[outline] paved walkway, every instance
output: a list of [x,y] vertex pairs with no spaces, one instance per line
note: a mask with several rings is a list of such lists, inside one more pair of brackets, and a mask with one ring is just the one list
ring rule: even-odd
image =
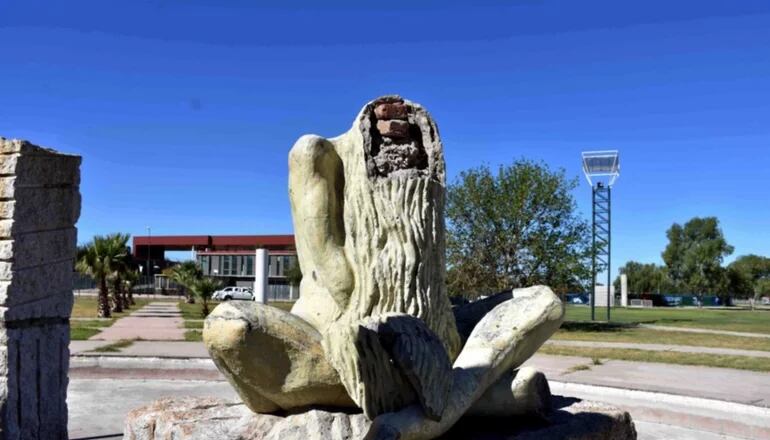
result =
[[[742,438],[770,439],[770,374],[726,369],[619,361],[607,361],[602,365],[593,366],[589,358],[536,355],[526,363],[546,373],[554,394],[607,402],[628,410],[636,422],[640,440],[662,439],[701,440]],[[125,357],[97,357],[75,356],[71,362],[69,395],[70,423],[70,439],[80,439],[102,435],[120,437],[124,416],[129,410],[148,403],[162,396],[208,395],[237,400],[236,394],[208,359],[168,359]],[[574,365],[591,365],[588,370],[570,371]],[[185,345],[192,351],[193,345]]]
[[740,332],[708,329],[665,326],[646,324],[641,324],[638,326],[645,328],[654,330],[667,331],[683,332],[707,334],[712,334],[734,336],[760,338],[770,338],[770,334],[745,332]]
[[[583,357],[560,356],[537,354],[525,363],[542,371],[552,380],[591,385],[657,392],[686,396],[707,398],[770,408],[770,373],[721,368],[611,360],[603,360],[602,365],[594,365],[591,359]],[[172,370],[182,370],[188,368],[182,360],[187,358],[196,363],[195,369],[215,369],[202,342],[160,342],[138,341],[120,352],[110,353],[86,353],[77,350],[83,341],[72,341],[71,353],[83,353],[71,359],[71,373],[77,376],[79,366],[110,365],[122,365],[134,361],[132,369],[145,364],[150,368],[160,364],[176,363],[177,367],[164,369],[160,378],[174,377]],[[575,366],[582,366],[587,369],[575,370]]]
[[89,340],[87,341],[71,341],[70,346],[70,354],[81,356],[102,356],[121,357],[144,358],[167,358],[176,359],[199,358],[208,359],[209,355],[203,343],[199,342],[173,341],[153,341],[141,340],[135,341],[129,346],[122,348],[115,352],[91,352],[96,348],[110,344],[113,341],[97,341]]
[[686,353],[706,354],[736,356],[744,356],[764,358],[770,358],[770,351],[764,351],[722,348],[660,344],[651,344],[619,342],[582,341],[564,340],[550,340],[546,343],[550,345],[593,348],[630,349],[652,351],[662,351]]
[[114,341],[139,339],[153,341],[184,341],[184,335],[183,320],[176,302],[153,302],[125,317],[119,319],[111,326],[106,328],[92,337],[88,340]]
[[[185,396],[216,397],[234,401],[240,400],[228,383],[219,381],[202,381],[157,379],[153,380],[95,379],[75,378],[70,381],[68,396],[69,416],[69,436],[70,440],[103,439],[121,439],[125,415],[131,410],[149,403],[161,397],[181,397]],[[654,400],[644,402],[637,399],[622,401],[615,398],[613,404],[632,412],[639,440],[737,440],[742,437],[724,435],[732,433],[729,425],[723,427],[712,423],[705,427],[699,425],[691,426],[697,419],[689,420],[690,413],[675,413],[669,405],[659,406]],[[571,396],[596,400],[602,400],[602,395],[585,394],[584,390],[568,390]],[[747,438],[764,439],[768,431],[759,431],[762,427],[753,428],[756,435]],[[675,417],[685,420],[686,426],[674,426],[670,421]],[[555,392],[566,391],[555,384],[551,384]],[[665,416],[663,420],[658,419],[654,410],[658,410],[658,415]],[[718,433],[708,431],[715,428]],[[115,398],[116,393],[122,397]]]
[[[612,360],[603,360],[602,365],[594,365],[591,359],[583,357],[557,356],[541,354],[536,354],[524,364],[544,372],[550,380],[589,385],[646,391],[717,400],[770,408],[770,373],[721,368]],[[575,370],[575,366],[583,366],[587,369]]]

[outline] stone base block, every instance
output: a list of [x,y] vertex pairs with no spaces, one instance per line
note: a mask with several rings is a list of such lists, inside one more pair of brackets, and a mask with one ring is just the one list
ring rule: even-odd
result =
[[[181,399],[163,399],[129,412],[125,424],[124,439],[131,440],[189,439],[254,440],[344,440],[363,439],[371,423],[361,414],[313,410],[291,415],[277,415],[255,414],[243,405],[213,398],[185,398]],[[636,440],[636,432],[633,422],[627,412],[599,403],[555,396],[553,402],[554,409],[545,421],[535,418],[484,418],[466,417],[441,439],[527,440],[554,440],[559,439],[582,440]]]

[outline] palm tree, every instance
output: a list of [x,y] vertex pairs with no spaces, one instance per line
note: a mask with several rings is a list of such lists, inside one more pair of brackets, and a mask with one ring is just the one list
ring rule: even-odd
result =
[[204,318],[209,314],[208,301],[213,293],[221,287],[221,283],[213,278],[209,277],[203,277],[196,280],[191,284],[190,289],[194,295],[201,299],[202,303],[201,314]]
[[125,285],[125,289],[124,291],[127,296],[127,303],[130,305],[136,305],[133,296],[133,289],[139,279],[139,272],[135,270],[127,270],[123,276]]
[[194,261],[186,261],[165,270],[164,273],[169,279],[181,287],[186,298],[186,302],[189,304],[195,304],[194,296],[191,291],[191,285],[202,277],[202,272]]
[[124,308],[127,308],[127,302],[124,296],[124,287],[122,279],[125,273],[129,270],[128,263],[129,250],[128,246],[129,234],[116,233],[108,236],[110,249],[113,255],[115,255],[111,268],[112,270],[108,277],[112,285],[113,297],[113,307],[112,311],[118,313],[122,312]]
[[76,264],[76,269],[80,272],[93,278],[97,283],[99,291],[98,298],[98,308],[97,312],[99,317],[110,317],[111,315],[109,304],[108,289],[108,281],[119,265],[121,260],[124,259],[127,252],[125,246],[121,247],[115,245],[117,241],[116,236],[125,236],[125,242],[129,241],[127,235],[118,233],[105,236],[98,235],[94,237],[93,241],[80,248],[78,252],[78,260]]
[[[120,267],[120,277],[122,280],[121,293],[122,303],[124,309],[130,309],[135,303],[132,290],[134,286],[138,281],[139,274],[137,272],[135,268],[137,266],[130,249],[126,246],[127,253]],[[129,236],[126,236],[126,241],[128,240]],[[130,277],[133,280],[129,280]]]

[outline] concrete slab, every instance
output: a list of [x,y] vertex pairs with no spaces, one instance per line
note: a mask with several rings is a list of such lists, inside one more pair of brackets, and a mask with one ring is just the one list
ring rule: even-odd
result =
[[104,352],[100,353],[90,352],[79,352],[80,356],[126,357],[145,358],[175,358],[179,359],[194,358],[209,358],[209,354],[202,342],[170,341],[136,341],[129,346],[124,348],[117,352]]
[[579,364],[579,358],[537,354],[524,364],[544,371],[549,379],[584,384],[652,391],[679,395],[705,398],[765,407],[770,407],[770,373],[766,373],[720,368],[608,360],[604,360],[602,365],[593,365],[591,359],[583,358],[582,364],[590,367],[586,370],[569,372],[570,367]]
[[147,404],[162,397],[187,396],[210,396],[233,400],[239,399],[228,383],[220,382],[169,380],[130,380],[108,379],[70,379],[68,394],[69,420],[69,439],[74,440],[109,436],[122,437],[125,416],[130,410]]
[[689,429],[665,424],[634,420],[635,425],[637,429],[638,440],[659,440],[663,439],[670,440],[746,440],[737,437],[727,436],[722,434],[714,433],[693,429]]
[[583,399],[605,402],[630,412],[635,421],[647,421],[742,438],[749,438],[753,439],[764,438],[770,439],[770,408],[761,407],[701,398],[682,396],[653,392],[632,390],[562,382],[555,380],[548,380],[553,394],[571,396]]
[[70,369],[91,368],[98,367],[106,370],[123,369],[178,370],[200,370],[219,371],[212,360],[208,358],[160,358],[113,356],[75,356],[70,358]]
[[[132,409],[145,405],[162,397],[208,396],[237,401],[238,397],[228,383],[219,381],[169,380],[140,380],[80,378],[75,377],[70,380],[68,403],[70,414],[70,440],[79,440],[93,437],[108,438],[122,438],[124,416]],[[656,419],[656,414],[662,416],[671,411],[670,403],[660,404],[660,394],[656,394],[652,400],[643,402],[637,398],[623,399],[624,391],[620,389],[619,396],[611,396],[601,390],[592,394],[589,389],[573,389],[568,390],[574,395],[582,393],[586,396],[600,397],[593,400],[606,401],[613,405],[628,408],[634,418],[640,439],[647,440],[657,439],[678,440],[713,440],[720,439],[731,440],[735,437],[711,431],[706,428],[692,428],[677,426],[668,419]],[[684,412],[679,414],[687,417],[688,405],[684,404],[676,408]],[[566,391],[554,383],[552,386],[555,391]],[[730,419],[734,419],[736,414],[727,414]],[[637,408],[646,407],[644,414]],[[726,415],[718,412],[714,414],[721,417]],[[752,438],[769,438],[758,436]]]
[[111,326],[90,338],[90,340],[98,340],[113,341],[138,339],[158,341],[184,341],[183,319],[176,303],[165,303],[153,302],[126,317],[120,318]]

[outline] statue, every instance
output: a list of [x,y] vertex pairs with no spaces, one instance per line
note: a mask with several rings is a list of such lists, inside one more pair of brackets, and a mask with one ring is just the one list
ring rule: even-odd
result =
[[465,413],[501,414],[544,410],[548,385],[541,374],[524,369],[514,373],[559,327],[563,319],[563,305],[547,287],[539,286],[514,291],[512,298],[487,309],[477,307],[470,318],[472,331],[460,335],[445,287],[445,229],[444,222],[445,166],[437,126],[424,107],[396,96],[385,96],[366,104],[347,133],[332,139],[311,135],[301,136],[289,153],[289,189],[299,262],[303,275],[300,298],[289,313],[264,304],[234,301],[219,305],[206,320],[203,339],[213,359],[249,408],[258,414],[315,407],[359,407],[372,423],[368,438],[431,439],[443,434]]

